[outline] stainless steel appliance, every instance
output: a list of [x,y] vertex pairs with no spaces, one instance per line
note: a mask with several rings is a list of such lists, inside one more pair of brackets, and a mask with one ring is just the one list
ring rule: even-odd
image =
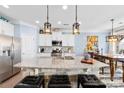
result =
[[20,71],[20,68],[15,68],[13,65],[17,63],[21,62],[21,47],[20,49],[21,45],[20,46],[21,42],[20,38],[7,36],[3,35],[0,35],[0,82],[1,82],[7,79]]
[[56,40],[52,41],[52,46],[62,46],[62,41],[56,41],[58,40],[54,41]]
[[61,57],[62,55],[62,41],[53,40],[52,43],[52,51],[51,56],[56,56]]

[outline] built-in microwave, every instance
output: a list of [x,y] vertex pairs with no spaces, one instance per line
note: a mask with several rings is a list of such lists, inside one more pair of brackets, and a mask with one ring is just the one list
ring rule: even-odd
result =
[[62,46],[62,41],[58,41],[54,40],[52,42],[52,46]]

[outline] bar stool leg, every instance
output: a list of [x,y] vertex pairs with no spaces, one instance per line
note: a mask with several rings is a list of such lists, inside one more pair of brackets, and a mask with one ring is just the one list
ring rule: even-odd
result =
[[80,83],[79,76],[78,74],[76,78],[77,80],[77,88],[81,87],[80,86]]
[[117,60],[115,63],[115,69],[117,69]]
[[104,67],[101,68],[102,72],[101,74],[104,74]]

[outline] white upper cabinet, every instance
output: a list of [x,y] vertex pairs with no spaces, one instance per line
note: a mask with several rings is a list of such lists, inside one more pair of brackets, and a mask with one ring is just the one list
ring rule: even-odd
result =
[[67,34],[63,34],[62,37],[62,46],[74,46],[74,35]]
[[54,32],[50,35],[44,34],[39,34],[39,46],[52,46],[52,41],[55,41],[53,40],[58,41],[62,41],[62,46],[74,46],[74,35],[70,34],[63,34],[60,32]]
[[14,25],[11,24],[7,22],[0,20],[0,34],[4,35],[13,36],[14,36]]
[[44,46],[45,42],[45,40],[43,36],[43,35],[40,34],[39,37],[39,46]]
[[58,41],[62,41],[62,32],[53,32],[52,35],[52,40]]
[[46,35],[48,34],[44,35],[46,34],[40,34],[39,37],[39,46],[52,46],[52,35]]

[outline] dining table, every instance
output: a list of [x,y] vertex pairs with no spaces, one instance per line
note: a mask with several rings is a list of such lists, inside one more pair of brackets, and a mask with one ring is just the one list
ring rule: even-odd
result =
[[122,54],[101,54],[90,52],[92,53],[89,53],[93,59],[99,60],[101,62],[106,63],[106,60],[108,60],[108,64],[110,68],[110,78],[112,82],[114,79],[115,71],[118,65],[118,63],[120,63],[121,61],[122,65],[122,72],[123,70],[122,76],[122,80],[124,83],[124,55]]

